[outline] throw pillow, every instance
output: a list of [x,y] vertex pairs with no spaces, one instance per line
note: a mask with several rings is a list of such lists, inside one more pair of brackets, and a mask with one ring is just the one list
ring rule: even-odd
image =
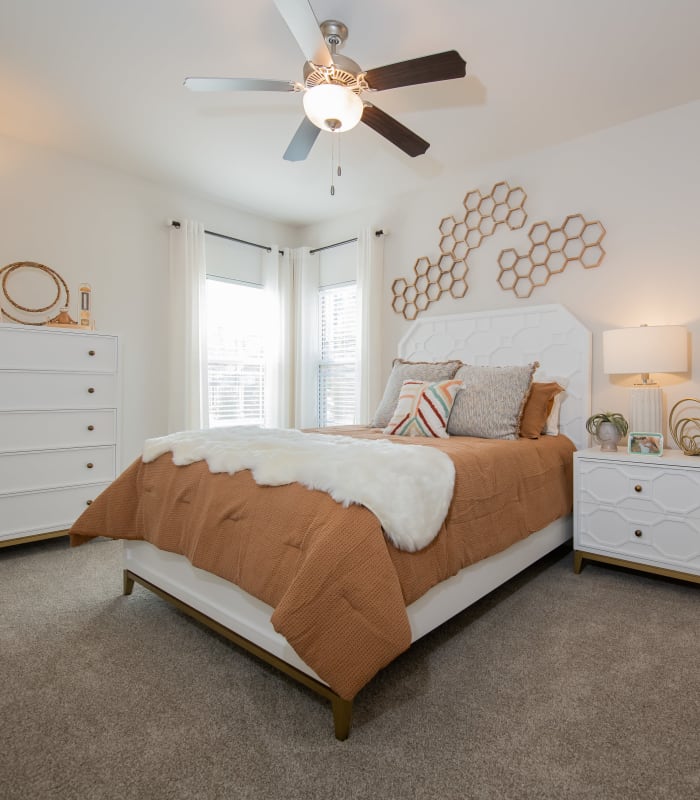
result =
[[449,380],[434,382],[407,380],[402,385],[397,406],[389,423],[384,429],[384,433],[395,435],[448,438],[447,424],[455,397],[463,385],[461,381]]
[[533,382],[526,402],[521,421],[519,434],[521,438],[528,438],[537,439],[544,430],[546,425],[547,419],[552,408],[555,396],[563,390],[557,382]]
[[375,413],[371,426],[383,428],[387,426],[397,405],[403,382],[407,380],[413,380],[433,382],[451,379],[463,362],[456,360],[441,362],[411,362],[396,358],[393,364],[393,368],[386,385],[383,397]]
[[539,363],[535,362],[524,366],[506,366],[502,367],[463,365],[455,375],[455,380],[462,380],[465,387],[456,400],[448,424],[448,433],[455,435],[497,439],[518,439],[521,417],[534,372]]

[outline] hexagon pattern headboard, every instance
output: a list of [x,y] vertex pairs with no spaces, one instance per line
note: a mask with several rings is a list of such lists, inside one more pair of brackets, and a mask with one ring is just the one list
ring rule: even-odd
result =
[[399,344],[398,353],[401,358],[419,361],[435,361],[458,359],[470,364],[499,366],[518,365],[538,361],[540,366],[535,375],[535,380],[563,378],[567,382],[566,393],[561,409],[560,429],[580,449],[588,446],[588,435],[584,426],[591,409],[591,332],[565,308],[557,303],[530,307],[427,317],[415,321]]

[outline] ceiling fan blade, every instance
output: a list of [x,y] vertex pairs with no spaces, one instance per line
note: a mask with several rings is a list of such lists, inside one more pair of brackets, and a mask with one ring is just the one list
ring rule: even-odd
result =
[[189,77],[184,80],[184,86],[190,90],[202,92],[217,91],[261,91],[284,92],[295,91],[295,83],[291,81],[285,81],[258,79],[240,78]]
[[321,130],[313,124],[307,117],[305,117],[295,133],[283,157],[286,161],[302,161],[306,159]]
[[405,86],[465,77],[466,71],[466,63],[456,50],[445,52],[409,60],[373,69],[366,72],[366,79],[370,88],[376,90],[382,90]]
[[274,0],[276,6],[302,51],[306,59],[318,65],[333,66],[333,59],[320,29],[319,24],[310,5],[307,0]]
[[361,121],[366,124],[386,139],[412,157],[422,155],[429,148],[430,144],[405,126],[372,104],[365,104]]

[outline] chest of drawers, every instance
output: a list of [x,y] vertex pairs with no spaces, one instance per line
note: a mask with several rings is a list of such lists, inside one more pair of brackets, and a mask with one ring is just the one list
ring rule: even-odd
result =
[[118,373],[119,357],[117,337],[101,333],[0,324],[0,547],[20,542],[63,535],[81,512],[116,476],[118,469],[119,381]]
[[633,455],[622,452],[604,453],[596,447],[575,453],[574,480],[575,484],[574,535],[575,570],[579,572],[585,559],[602,561],[700,582],[700,458],[685,456],[678,451],[667,451],[662,457]]

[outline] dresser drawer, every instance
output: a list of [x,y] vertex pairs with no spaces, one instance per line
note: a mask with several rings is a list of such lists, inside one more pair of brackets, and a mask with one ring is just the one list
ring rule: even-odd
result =
[[113,480],[116,476],[115,453],[115,445],[101,447],[79,448],[0,454],[0,493],[59,487],[89,483],[101,483]]
[[0,412],[0,451],[13,451],[47,449],[112,444],[116,443],[116,409],[93,409],[70,411],[28,411]]
[[577,504],[574,548],[688,572],[700,574],[700,519],[653,513],[623,506],[601,505],[586,502]]
[[634,462],[599,462],[580,459],[578,463],[577,480],[577,497],[580,502],[615,506],[668,514],[677,514],[700,517],[700,470],[666,465],[660,469],[661,462],[647,465]]
[[9,326],[0,328],[0,369],[29,370],[78,371],[113,372],[117,370],[117,338],[112,336],[50,329],[40,330]]
[[113,374],[100,374],[7,371],[0,373],[0,410],[112,408],[117,406],[117,376]]
[[105,483],[45,491],[0,496],[0,539],[8,539],[69,528],[91,501],[95,499],[109,484]]

